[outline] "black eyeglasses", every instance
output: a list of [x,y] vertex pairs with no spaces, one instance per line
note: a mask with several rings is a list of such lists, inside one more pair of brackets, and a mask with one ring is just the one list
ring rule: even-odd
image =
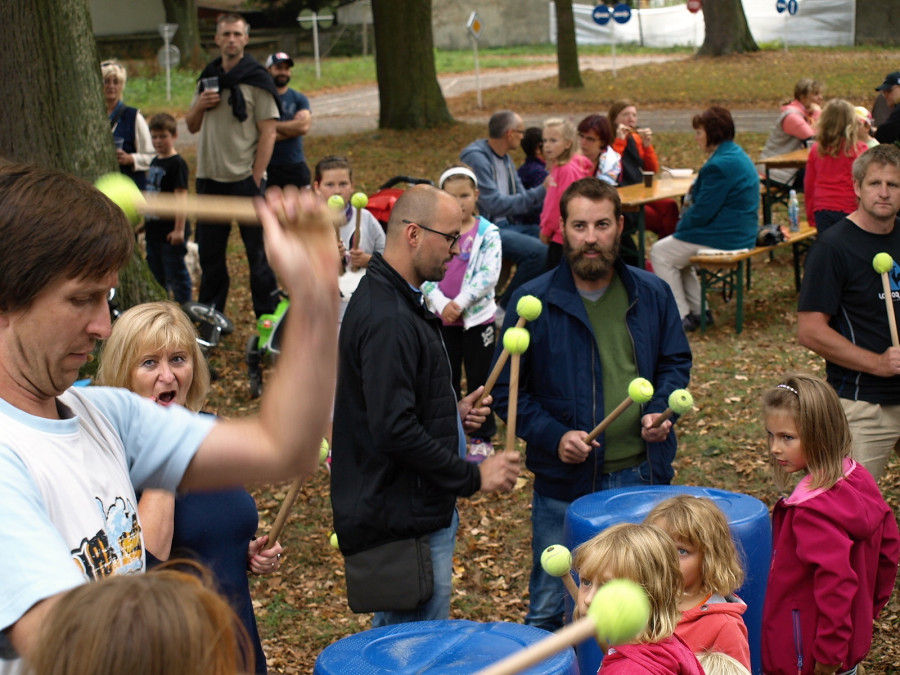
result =
[[450,242],[450,246],[451,248],[458,243],[461,236],[460,234],[451,234],[439,231],[410,220],[402,219],[402,222],[406,224],[413,224],[427,231],[440,235]]

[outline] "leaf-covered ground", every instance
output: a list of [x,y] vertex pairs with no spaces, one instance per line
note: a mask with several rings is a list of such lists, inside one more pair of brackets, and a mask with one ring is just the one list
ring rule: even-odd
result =
[[[753,286],[746,299],[745,329],[739,336],[734,333],[734,306],[716,295],[710,298],[717,325],[704,335],[690,334],[694,360],[691,387],[696,407],[678,423],[680,443],[675,483],[717,487],[753,495],[771,507],[777,496],[769,476],[764,437],[759,418],[759,394],[788,370],[823,373],[822,360],[798,345],[795,336],[795,291],[789,250],[782,250],[770,261],[758,258],[753,265]],[[319,652],[339,638],[369,627],[369,615],[354,615],[346,605],[342,558],[328,543],[331,521],[327,473],[323,469],[304,489],[281,541],[286,549],[281,571],[273,577],[253,579],[253,595],[272,673],[309,673]],[[531,475],[524,469],[516,489],[510,494],[482,496],[458,502],[461,520],[454,564],[453,617],[487,621],[522,621],[526,607],[529,555]],[[437,130],[403,133],[385,131],[347,136],[307,138],[307,153],[312,162],[329,153],[347,154],[354,161],[358,186],[370,193],[392,174],[436,177],[468,142],[483,135],[483,125],[457,124]],[[830,84],[826,95],[844,95],[862,104],[871,100],[871,81],[894,69],[897,53],[867,52],[854,58],[852,51],[812,52],[796,64],[781,54],[732,58],[732,80],[717,79],[711,92],[703,89],[683,95],[699,107],[716,98],[727,103],[731,87],[750,88],[755,78],[782,78],[786,84],[777,88],[787,93],[800,73],[822,77]],[[240,415],[256,409],[257,403],[249,399],[243,347],[253,328],[245,260],[239,239],[234,234],[229,264],[234,279],[228,312],[238,327],[212,355],[218,374],[208,408],[224,415]],[[621,72],[616,89],[650,105],[683,105],[682,94],[658,87],[654,99],[643,83],[661,79],[692,86],[705,82],[697,62]],[[582,110],[589,100],[601,111],[607,94],[581,93],[589,98],[573,102],[544,82],[487,94],[488,107],[513,107],[523,112]],[[872,674],[900,671],[900,601],[895,594],[879,621],[866,669]],[[690,134],[655,134],[662,164],[698,167],[703,159]],[[287,489],[287,484],[257,489],[262,533],[270,526]],[[880,487],[895,510],[900,494],[900,468],[894,463],[888,469]],[[744,134],[736,139],[755,157],[765,139],[765,134]],[[449,102],[456,115],[472,110],[464,99]],[[845,79],[846,72],[864,72],[865,87]],[[873,66],[860,69],[859,57],[876,62]],[[760,103],[772,104],[771,96],[762,96]],[[661,75],[656,68],[677,68]]]

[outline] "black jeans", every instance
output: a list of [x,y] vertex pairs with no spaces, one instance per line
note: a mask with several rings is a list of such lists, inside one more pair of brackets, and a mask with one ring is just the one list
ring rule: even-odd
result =
[[[484,384],[489,375],[496,341],[496,325],[492,323],[473,327],[467,330],[460,326],[442,326],[442,333],[450,362],[452,382],[457,399],[461,399],[461,381],[463,362],[465,366],[468,394]],[[496,422],[492,412],[481,428],[468,436],[489,441],[496,432]]]
[[[224,314],[230,282],[226,258],[227,246],[231,228],[231,224],[201,222],[197,223],[196,233],[202,274],[198,297],[199,302],[211,305]],[[263,314],[274,312],[277,302],[277,279],[266,258],[262,227],[251,225],[240,225],[240,233],[246,250],[250,271],[250,285],[254,312],[257,318]],[[250,197],[262,194],[263,189],[257,187],[252,175],[245,180],[234,183],[223,183],[208,179],[196,179],[197,194],[243,196]]]

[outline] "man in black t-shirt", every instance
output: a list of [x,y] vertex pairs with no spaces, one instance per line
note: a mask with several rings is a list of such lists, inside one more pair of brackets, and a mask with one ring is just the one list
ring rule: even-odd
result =
[[878,479],[892,453],[900,449],[900,349],[892,344],[881,276],[873,270],[873,258],[882,251],[890,254],[895,262],[889,273],[892,306],[900,300],[900,237],[897,215],[900,210],[900,149],[891,145],[878,145],[860,156],[853,164],[853,183],[859,202],[858,209],[821,235],[809,253],[798,305],[798,341],[825,358],[827,378],[840,397],[853,435],[854,456]]

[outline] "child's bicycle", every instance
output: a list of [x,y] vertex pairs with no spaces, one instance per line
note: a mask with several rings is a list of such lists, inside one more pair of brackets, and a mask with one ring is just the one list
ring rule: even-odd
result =
[[[279,290],[279,301],[274,313],[260,316],[257,322],[257,335],[251,335],[247,342],[245,353],[250,383],[250,396],[255,399],[262,394],[262,372],[264,360],[271,355],[273,362],[280,353],[282,325],[290,304],[288,296]],[[395,186],[401,182],[409,185],[426,184],[434,185],[432,181],[408,176],[395,176],[380,186],[376,192],[368,198],[367,208],[385,228],[392,208],[404,190]]]
[[275,311],[271,314],[264,314],[257,319],[257,334],[249,337],[246,345],[245,356],[249,374],[251,398],[258,398],[262,392],[262,371],[263,359],[271,355],[273,362],[280,353],[281,338],[283,321],[289,308],[289,301],[288,296],[279,290],[279,300]]

